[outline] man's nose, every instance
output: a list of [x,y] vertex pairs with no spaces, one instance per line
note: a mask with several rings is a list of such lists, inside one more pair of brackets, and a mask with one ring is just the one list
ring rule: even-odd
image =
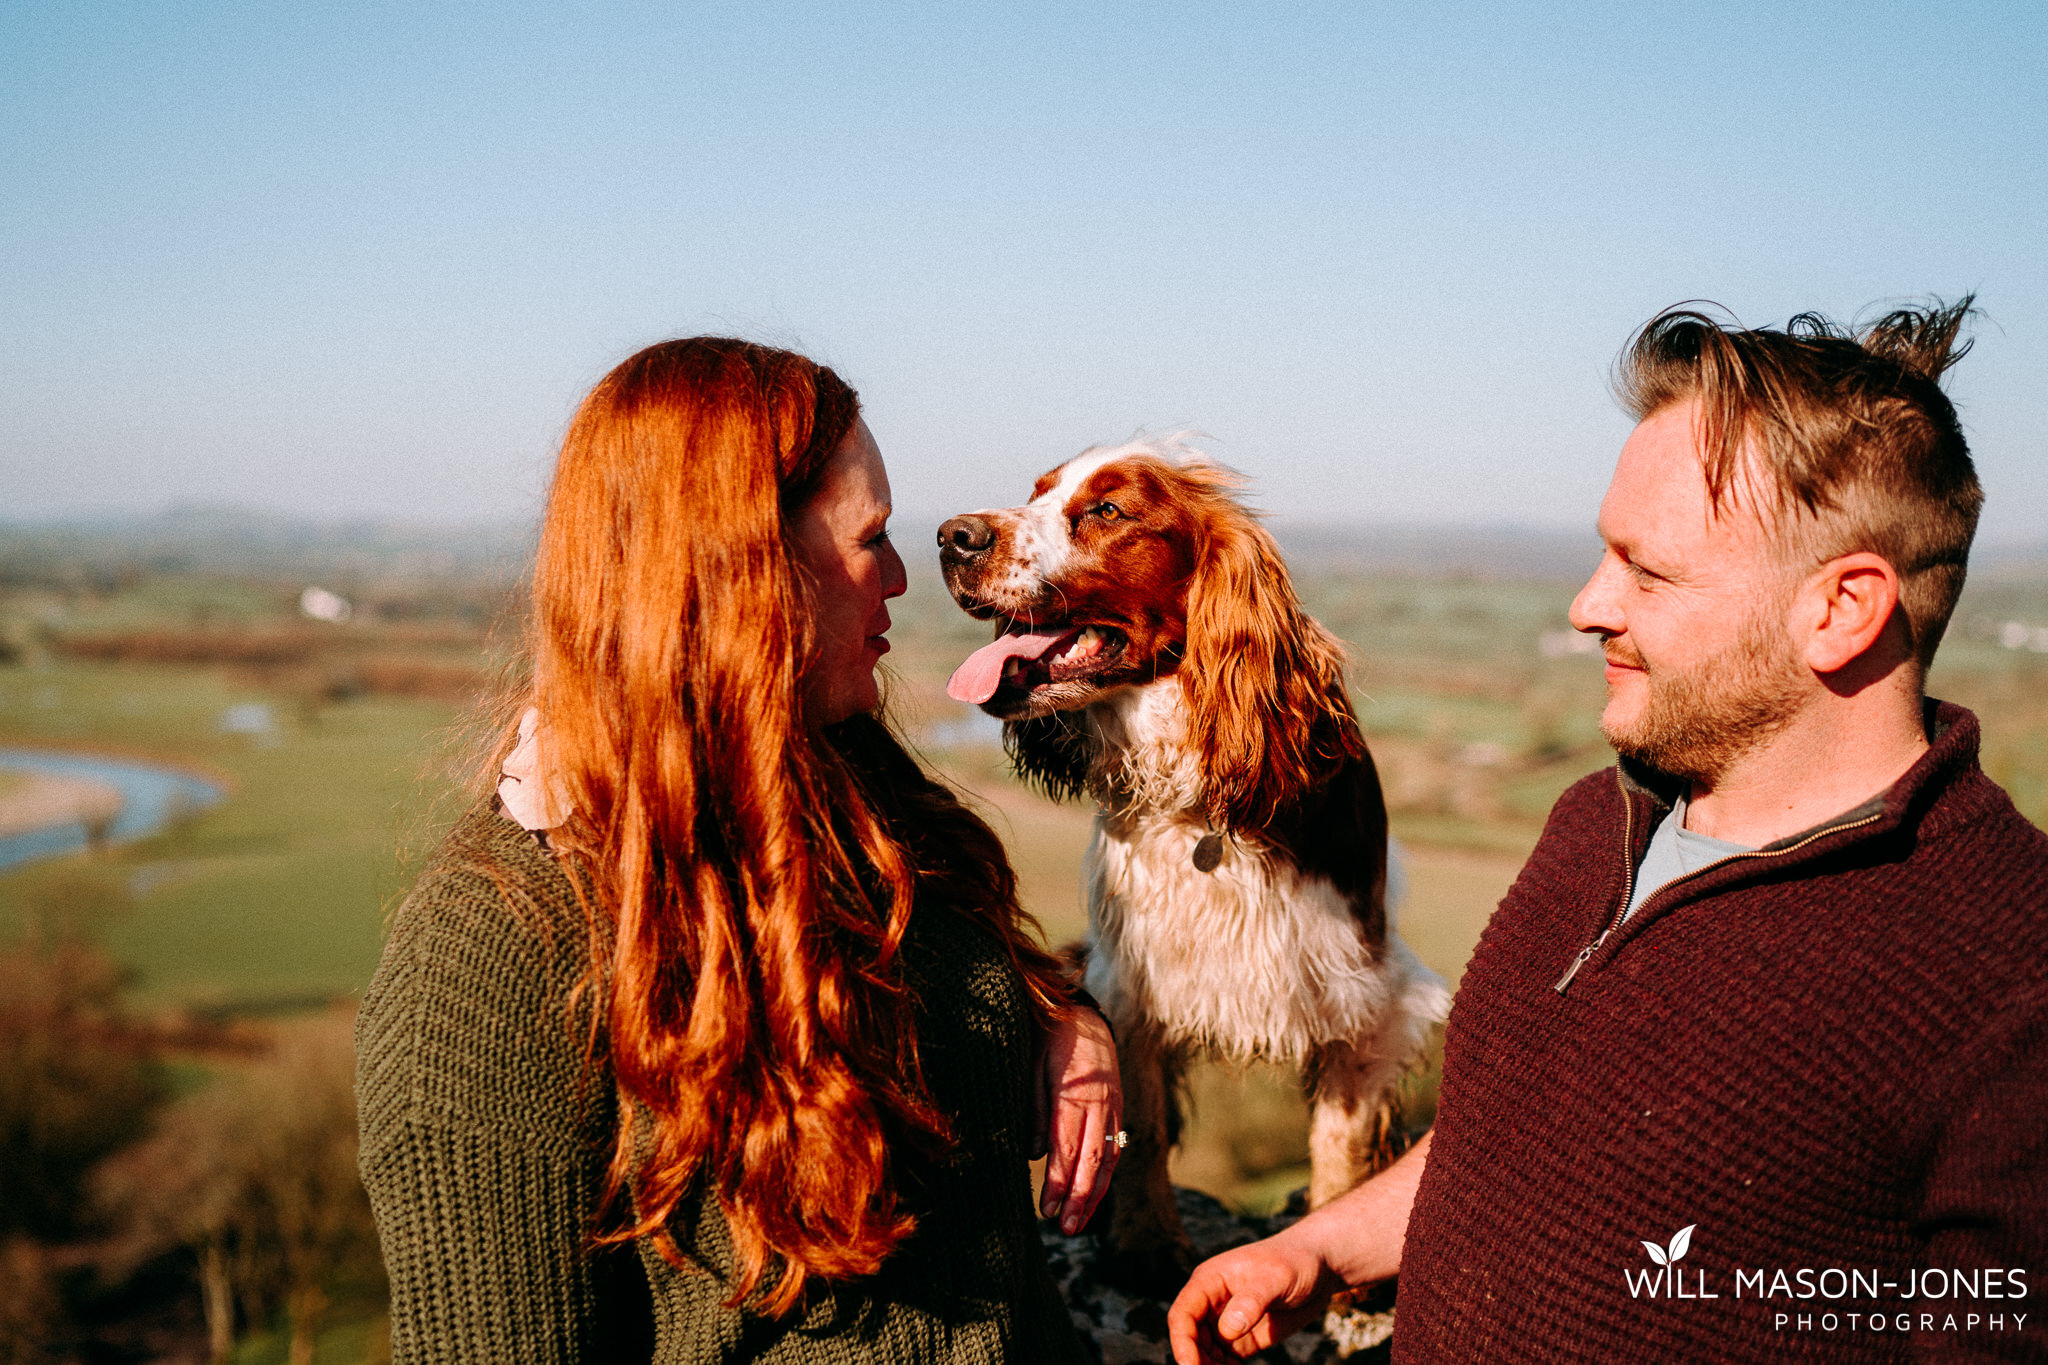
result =
[[1605,555],[1587,583],[1575,597],[1569,609],[1568,618],[1573,629],[1586,633],[1621,634],[1624,628],[1612,590],[1614,571],[1620,568],[1616,556],[1610,551]]
[[995,532],[993,527],[985,518],[969,514],[950,518],[939,527],[937,537],[942,563],[963,564],[974,561],[987,552],[994,543]]

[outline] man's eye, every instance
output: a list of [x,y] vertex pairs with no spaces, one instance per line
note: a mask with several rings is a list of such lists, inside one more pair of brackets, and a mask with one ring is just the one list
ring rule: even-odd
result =
[[871,537],[866,543],[870,545],[878,546],[889,544],[891,540],[891,535],[888,529],[884,528]]

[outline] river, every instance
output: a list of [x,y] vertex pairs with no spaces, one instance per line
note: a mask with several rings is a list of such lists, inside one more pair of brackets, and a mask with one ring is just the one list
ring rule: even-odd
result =
[[[126,842],[153,834],[182,817],[218,804],[227,795],[223,787],[185,772],[143,763],[64,752],[0,747],[0,768],[96,783],[119,791],[120,810],[106,827],[104,837],[110,843]],[[56,823],[0,837],[0,870],[36,859],[76,851],[87,846],[88,832],[84,821],[59,819]]]

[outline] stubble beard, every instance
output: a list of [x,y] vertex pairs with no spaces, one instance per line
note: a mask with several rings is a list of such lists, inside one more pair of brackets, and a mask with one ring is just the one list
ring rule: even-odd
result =
[[1804,672],[1776,615],[1766,607],[1747,616],[1734,643],[1682,672],[1649,668],[1626,639],[1606,643],[1607,653],[1619,663],[1645,668],[1648,697],[1640,713],[1626,725],[1602,721],[1603,734],[1617,753],[1662,772],[1695,782],[1713,784],[1742,756],[1784,731],[1795,719],[1802,703]]

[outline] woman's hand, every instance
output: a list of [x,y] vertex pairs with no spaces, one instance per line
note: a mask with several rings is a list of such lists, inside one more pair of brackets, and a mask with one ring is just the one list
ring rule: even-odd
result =
[[1122,1095],[1114,1041],[1105,1019],[1093,1008],[1078,1006],[1048,1034],[1033,1092],[1035,1124],[1034,1155],[1049,1152],[1041,1196],[1041,1215],[1056,1219],[1065,1233],[1072,1236],[1085,1224],[1106,1191],[1119,1149],[1109,1141],[1122,1127]]

